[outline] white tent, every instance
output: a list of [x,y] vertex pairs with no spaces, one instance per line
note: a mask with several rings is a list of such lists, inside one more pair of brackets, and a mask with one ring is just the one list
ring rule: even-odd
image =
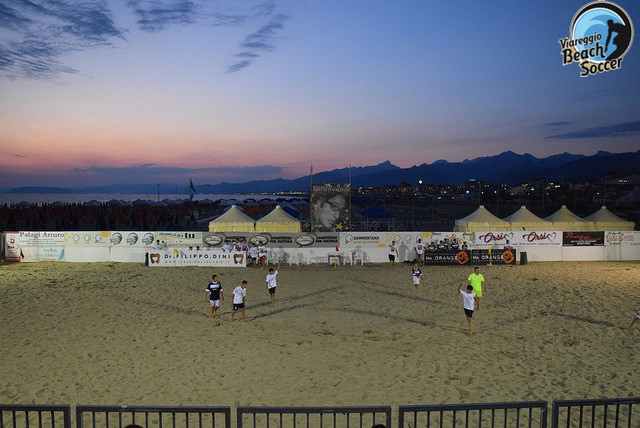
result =
[[469,215],[461,219],[455,220],[454,232],[469,232],[492,231],[503,231],[510,230],[510,223],[499,218],[491,213],[481,204],[478,209]]
[[545,220],[552,222],[555,229],[565,231],[590,230],[594,230],[594,223],[591,221],[587,221],[581,218],[569,210],[565,204],[560,209],[551,215],[545,218]]
[[604,206],[602,206],[599,210],[589,216],[585,217],[585,220],[593,222],[596,230],[611,231],[623,231],[634,230],[636,224],[632,221],[627,221],[615,215]]
[[271,212],[256,222],[256,231],[264,233],[276,232],[287,233],[297,233],[301,232],[301,226],[300,221],[296,219],[285,211],[280,205],[277,205]]
[[537,216],[530,211],[523,205],[523,206],[511,215],[504,218],[505,221],[509,222],[511,226],[511,230],[552,230],[554,224]]
[[254,232],[255,228],[255,221],[250,217],[242,212],[240,208],[233,204],[226,212],[210,222],[209,225],[209,232]]

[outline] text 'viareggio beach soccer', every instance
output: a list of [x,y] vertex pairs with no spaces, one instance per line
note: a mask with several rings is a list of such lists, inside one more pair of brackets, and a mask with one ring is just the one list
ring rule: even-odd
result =
[[623,58],[630,48],[634,37],[634,32],[632,22],[626,11],[616,4],[602,0],[587,4],[577,11],[571,23],[569,36],[559,40],[564,66],[575,62],[579,64],[581,71],[580,76],[585,77],[622,68]]

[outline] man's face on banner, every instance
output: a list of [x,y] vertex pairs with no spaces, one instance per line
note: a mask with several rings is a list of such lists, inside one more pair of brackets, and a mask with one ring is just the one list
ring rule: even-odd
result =
[[346,201],[344,195],[335,195],[322,201],[316,206],[316,221],[328,230],[333,229],[337,220],[340,218],[342,213],[346,206]]

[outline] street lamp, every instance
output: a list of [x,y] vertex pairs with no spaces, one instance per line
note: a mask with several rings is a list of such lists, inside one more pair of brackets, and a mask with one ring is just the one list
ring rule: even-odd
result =
[[[416,193],[413,189],[413,185],[412,188],[412,222],[411,229],[413,232],[415,225],[415,193]],[[418,181],[419,186],[418,187],[418,193],[420,190],[420,188],[423,182],[420,178]]]

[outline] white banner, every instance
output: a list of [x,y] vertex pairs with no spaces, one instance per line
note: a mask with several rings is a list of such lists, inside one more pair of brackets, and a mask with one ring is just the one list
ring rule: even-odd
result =
[[4,235],[5,239],[4,241],[5,247],[5,252],[4,250],[5,257],[6,262],[20,262],[21,259],[20,254],[20,249],[19,232],[6,232]]
[[188,250],[176,248],[170,248],[148,253],[148,265],[152,267],[170,267],[195,266],[246,267],[246,254],[243,252],[226,252],[220,249]]
[[19,232],[19,243],[21,256],[23,262],[49,261],[64,261],[65,232]]
[[105,247],[109,245],[110,232],[106,231],[101,232],[98,231],[94,232],[65,232],[65,246],[78,246],[82,247],[87,246],[94,246]]
[[612,231],[613,232],[604,231],[604,240],[605,246],[635,246],[640,245],[640,231],[622,231],[618,232]]
[[562,246],[562,238],[563,234],[562,231],[518,231],[513,233],[513,241],[510,242],[514,247],[521,246]]

